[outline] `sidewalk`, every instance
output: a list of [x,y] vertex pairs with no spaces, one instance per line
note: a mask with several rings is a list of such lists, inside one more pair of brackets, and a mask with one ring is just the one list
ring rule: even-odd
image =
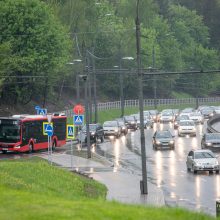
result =
[[[94,179],[104,184],[108,188],[107,199],[112,200],[118,201],[123,203],[138,204],[142,204],[156,206],[165,206],[164,196],[162,190],[157,187],[153,184],[148,181],[148,195],[140,195],[140,183],[141,177],[137,175],[129,173],[122,169],[115,171],[111,163],[101,157],[93,155],[93,159],[86,159],[81,157],[75,156],[72,157],[72,163],[73,167],[71,169],[71,155],[65,154],[53,153],[52,159],[54,164],[55,163],[60,166],[68,169],[77,171],[85,173]],[[49,158],[46,154],[41,156],[42,158],[47,159]]]

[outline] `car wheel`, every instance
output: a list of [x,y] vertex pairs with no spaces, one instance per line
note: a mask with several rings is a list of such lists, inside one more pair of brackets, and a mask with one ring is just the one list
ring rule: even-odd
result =
[[34,149],[33,148],[33,144],[31,142],[28,147],[29,147],[28,153],[32,153]]
[[219,174],[220,171],[218,170],[216,170],[216,174]]
[[101,143],[105,142],[104,141],[104,136],[101,136]]
[[2,153],[5,154],[7,153],[7,150],[2,150]]
[[198,171],[194,169],[194,166],[192,166],[192,169],[191,169],[194,174],[198,173],[196,172]]
[[213,171],[209,171],[209,174],[213,174]]

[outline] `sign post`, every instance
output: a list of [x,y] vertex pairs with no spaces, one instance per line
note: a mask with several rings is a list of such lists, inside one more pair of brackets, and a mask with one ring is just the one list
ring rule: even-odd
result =
[[[48,162],[49,160],[52,166],[52,149],[51,142],[51,138],[53,134],[53,125],[52,123],[44,122],[43,123],[43,134],[48,136]],[[50,157],[51,155],[51,159]]]
[[73,151],[72,140],[75,139],[74,134],[74,125],[67,125],[67,138],[70,139],[71,139],[71,169],[73,169]]
[[[83,106],[80,104],[76,104],[78,105],[74,106],[73,111],[74,115],[73,122],[76,127],[77,125],[77,136],[79,132],[79,127],[83,125],[84,123],[84,114],[85,110]],[[82,133],[80,131],[80,149],[82,149],[82,144],[81,137]]]

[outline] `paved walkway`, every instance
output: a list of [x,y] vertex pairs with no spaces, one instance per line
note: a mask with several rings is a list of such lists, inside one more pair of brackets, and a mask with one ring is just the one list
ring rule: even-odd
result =
[[[124,169],[115,170],[111,163],[102,158],[97,155],[92,157],[92,159],[87,159],[77,156],[72,156],[72,163],[71,160],[71,155],[65,154],[53,153],[52,159],[53,163],[71,170],[79,171],[85,173],[94,179],[106,185],[108,189],[107,198],[109,200],[113,200],[125,203],[138,204],[143,204],[157,206],[165,206],[164,196],[162,190],[153,184],[148,181],[148,195],[141,195],[140,190],[140,181],[141,177],[133,174],[129,173]],[[40,156],[45,159],[49,159],[48,158],[47,154]]]

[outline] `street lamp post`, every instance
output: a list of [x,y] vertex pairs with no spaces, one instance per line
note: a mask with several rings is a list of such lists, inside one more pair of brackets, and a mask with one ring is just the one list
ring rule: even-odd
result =
[[123,57],[121,59],[120,57],[120,62],[119,69],[120,77],[119,81],[120,83],[120,93],[121,109],[121,117],[125,116],[124,115],[124,108],[125,104],[124,93],[124,78],[123,71],[121,71],[121,66],[122,68],[121,61],[122,60],[134,60],[134,58],[132,57]]
[[140,183],[140,187],[142,195],[143,194],[148,194],[147,181],[147,176],[146,157],[145,143],[144,126],[143,107],[143,75],[140,70],[141,66],[140,53],[140,30],[139,11],[139,0],[137,0],[136,9],[136,38],[137,58],[137,71],[138,75],[139,95],[139,100],[140,120],[140,126],[141,144],[141,148],[142,168],[142,179]]
[[[154,92],[154,108],[157,109],[157,85],[156,78],[157,77],[153,76],[153,80]],[[155,47],[153,44],[152,59],[152,64],[153,70],[151,71],[154,71],[155,67]]]

